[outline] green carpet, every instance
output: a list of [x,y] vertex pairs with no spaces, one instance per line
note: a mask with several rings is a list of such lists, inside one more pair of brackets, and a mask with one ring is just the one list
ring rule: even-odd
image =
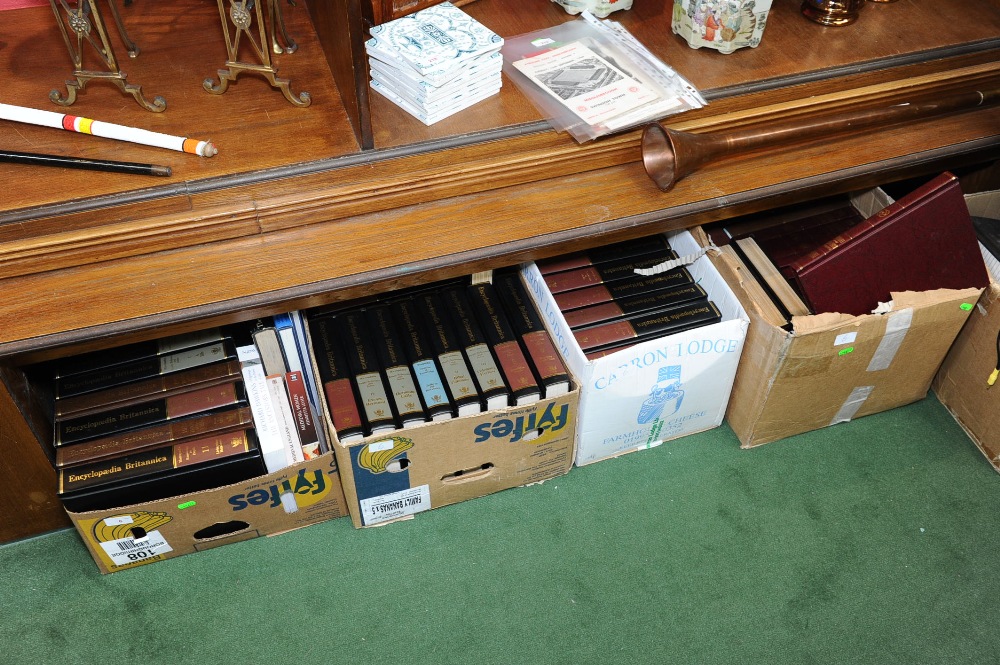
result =
[[1000,663],[1000,634],[995,625],[1000,599],[1000,478],[933,396],[919,403],[745,452],[727,426],[573,471],[565,477],[417,515],[415,520],[359,531],[345,518],[271,538],[260,538],[102,577],[73,530],[0,547],[0,661],[7,663],[237,663],[245,664],[378,663],[700,663],[941,663]]

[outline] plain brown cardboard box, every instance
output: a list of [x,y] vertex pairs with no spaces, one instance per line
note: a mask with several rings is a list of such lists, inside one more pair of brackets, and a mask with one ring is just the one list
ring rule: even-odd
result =
[[[976,306],[948,354],[933,382],[933,389],[938,398],[963,428],[994,468],[1000,472],[1000,380],[991,387],[987,380],[1000,363],[998,356],[998,336],[1000,332],[1000,263],[983,247],[984,256],[991,275],[991,284],[985,289]],[[966,195],[971,215],[1000,220],[1000,190]]]
[[[924,398],[938,369],[982,290],[976,289],[894,293],[892,312],[859,316],[831,313],[795,318],[791,332],[766,322],[743,282],[755,280],[722,256],[716,265],[747,310],[751,321],[726,418],[745,449],[911,403]],[[855,201],[863,212],[863,202],[872,203],[867,191]],[[701,232],[702,243],[708,244],[707,236]]]
[[[316,458],[261,477],[215,489],[115,509],[68,514],[102,573],[109,573],[260,536],[273,535],[343,516],[348,513],[334,455],[327,453]],[[279,494],[293,492],[298,511],[286,514]]]

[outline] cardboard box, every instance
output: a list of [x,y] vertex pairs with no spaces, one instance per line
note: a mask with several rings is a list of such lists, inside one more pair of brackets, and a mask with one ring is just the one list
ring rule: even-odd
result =
[[579,389],[565,395],[518,407],[513,407],[426,424],[345,444],[338,440],[334,444],[352,523],[358,528],[383,524],[418,513],[504,490],[549,479],[566,473],[572,467]]
[[[744,283],[753,282],[753,275],[743,274],[726,259],[719,268],[752,317],[746,347],[727,412],[727,420],[745,449],[900,406],[925,398],[935,374],[982,291],[978,288],[892,293],[892,303],[879,309],[882,313],[858,316],[830,313],[794,318],[791,331],[766,323]],[[883,205],[876,189],[853,198],[854,205],[867,217]]]
[[[360,440],[343,443],[334,434],[331,444],[337,459],[349,514],[356,528],[375,526],[410,518],[417,513],[487,495],[498,491],[543,481],[566,473],[572,468],[575,446],[574,430],[578,414],[579,392],[575,379],[571,376],[571,390],[564,395],[540,400],[530,405],[509,407],[372,435]],[[328,402],[323,399],[323,415],[329,432],[335,432]],[[314,360],[312,369],[319,383],[319,372]]]
[[716,427],[722,423],[744,342],[749,320],[741,304],[689,231],[678,231],[666,236],[672,248],[681,256],[695,280],[705,289],[722,314],[722,322],[644,342],[592,361],[587,360],[535,265],[529,264],[523,268],[523,275],[558,348],[571,371],[579,378],[581,387],[580,418],[577,427],[576,465],[583,465],[636,450],[652,447],[666,441]]
[[[1000,263],[986,248],[980,246],[991,277],[991,283],[983,292],[934,379],[932,386],[937,397],[967,433],[995,469],[1000,472],[1000,410],[997,406],[1000,399],[1000,385],[990,385],[989,379],[1000,364],[998,341],[1000,337]],[[966,195],[966,201],[973,216],[1000,220],[1000,190]]]
[[[102,573],[109,573],[260,536],[277,534],[342,516],[348,513],[334,455],[328,452],[315,459],[247,481],[211,490],[114,509],[77,513],[67,512]],[[280,494],[293,492],[298,511],[287,513],[283,507]]]

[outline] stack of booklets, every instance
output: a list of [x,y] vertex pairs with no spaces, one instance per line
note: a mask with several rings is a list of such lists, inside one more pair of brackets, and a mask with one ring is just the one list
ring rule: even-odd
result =
[[[285,318],[292,329],[291,314],[248,323],[205,330],[83,354],[57,361],[54,372],[53,438],[60,496],[66,508],[74,512],[112,508],[187,494],[253,478],[314,456],[325,450],[325,438],[315,424],[313,402],[301,364],[298,348],[305,348],[303,335],[293,348],[282,346],[280,328]],[[294,497],[285,509],[294,512]]]
[[502,57],[499,52],[504,40],[467,14],[450,3],[445,2],[372,28],[371,37],[365,44],[369,59],[372,89],[428,125],[432,124],[499,92],[501,85]]
[[332,423],[340,441],[346,444],[375,434],[527,403],[568,393],[570,385],[569,375],[519,277],[518,273],[495,274],[493,283],[468,284],[465,280],[434,284],[417,289],[389,294],[333,311],[316,311],[309,319],[310,337]]
[[678,258],[663,236],[652,236],[616,243],[608,246],[537,261],[537,266],[586,357],[592,360],[652,338],[665,336],[721,321],[721,313],[703,288],[695,282],[688,270],[681,266],[646,276],[639,270],[649,271]]

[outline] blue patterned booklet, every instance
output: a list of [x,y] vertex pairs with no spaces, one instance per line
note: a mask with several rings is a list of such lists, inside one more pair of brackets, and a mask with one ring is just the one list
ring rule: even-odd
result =
[[423,77],[434,72],[445,72],[460,68],[468,60],[501,48],[504,42],[500,36],[449,2],[439,4],[372,28],[371,37],[365,44],[369,55],[391,61],[400,61],[411,67],[417,76]]

